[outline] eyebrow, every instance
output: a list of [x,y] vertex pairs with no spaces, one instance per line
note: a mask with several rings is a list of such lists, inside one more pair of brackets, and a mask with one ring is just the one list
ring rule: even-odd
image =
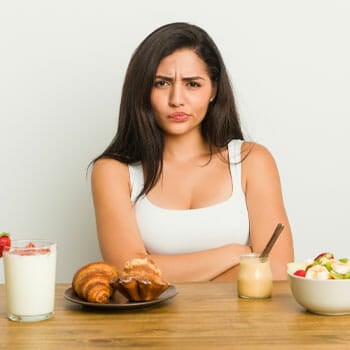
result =
[[[180,80],[186,81],[201,80],[206,80],[206,79],[200,76],[194,76],[190,77],[184,77]],[[156,74],[155,79],[161,79],[173,82],[174,80],[174,78],[167,76],[161,75],[157,75]]]

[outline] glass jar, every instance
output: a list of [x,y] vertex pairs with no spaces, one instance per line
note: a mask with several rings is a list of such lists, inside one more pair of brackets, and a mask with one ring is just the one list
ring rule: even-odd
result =
[[249,253],[251,254],[240,255],[240,264],[237,282],[237,286],[238,296],[242,298],[267,298],[271,297],[272,289],[272,274],[268,257],[259,258],[259,254],[255,253]]

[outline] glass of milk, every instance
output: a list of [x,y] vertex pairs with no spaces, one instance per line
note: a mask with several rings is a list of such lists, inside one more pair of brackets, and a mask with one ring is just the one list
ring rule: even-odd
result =
[[13,240],[10,247],[5,247],[3,254],[4,262],[4,273],[6,289],[7,313],[9,319],[13,321],[29,322],[45,320],[53,316],[54,312],[55,290],[56,262],[56,243],[51,240]]
[[237,288],[239,297],[244,298],[267,298],[271,297],[272,289],[272,274],[268,257],[259,257],[259,254],[253,253],[240,256],[240,265],[237,280]]

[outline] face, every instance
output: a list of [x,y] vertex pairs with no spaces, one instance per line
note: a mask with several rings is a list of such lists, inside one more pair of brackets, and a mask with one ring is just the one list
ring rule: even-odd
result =
[[209,104],[215,96],[216,88],[210,79],[205,62],[194,52],[189,49],[181,49],[162,59],[157,69],[151,94],[151,103],[154,114],[159,127],[163,130],[165,134],[180,135],[195,130],[200,131],[200,125],[206,114]]

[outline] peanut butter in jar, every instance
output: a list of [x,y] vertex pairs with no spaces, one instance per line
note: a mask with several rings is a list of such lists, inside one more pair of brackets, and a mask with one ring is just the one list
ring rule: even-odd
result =
[[240,256],[240,265],[237,282],[238,296],[242,298],[267,298],[271,297],[272,289],[272,275],[269,261],[269,257],[259,257],[259,254],[253,253]]

